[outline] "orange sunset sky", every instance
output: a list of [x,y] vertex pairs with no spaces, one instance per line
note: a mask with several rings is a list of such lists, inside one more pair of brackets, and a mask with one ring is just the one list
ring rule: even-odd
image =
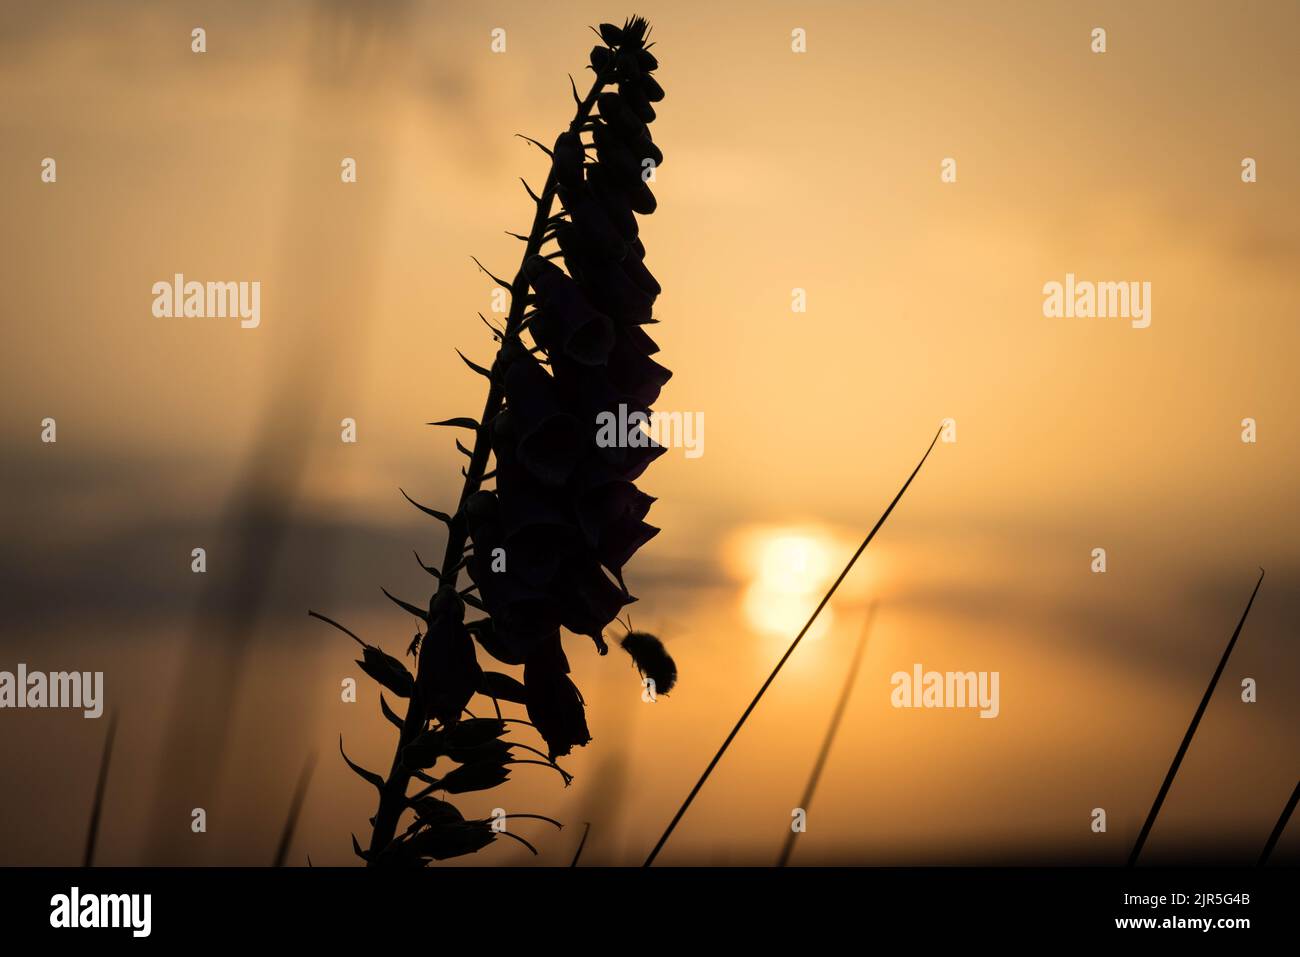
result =
[[[354,864],[348,833],[365,834],[374,796],[337,755],[386,771],[394,740],[367,682],[356,705],[339,701],[339,681],[358,674],[349,641],[305,616],[313,607],[400,655],[413,628],[379,588],[424,603],[430,584],[409,554],[439,554],[442,530],[404,503],[397,487],[442,509],[455,504],[462,458],[431,420],[480,412],[483,388],[454,352],[488,362],[492,283],[469,258],[513,276],[532,207],[518,180],[542,181],[546,158],[514,133],[550,142],[569,119],[596,23],[639,13],[651,20],[666,98],[652,130],[666,157],[654,185],[660,209],[641,223],[648,264],[663,286],[655,335],[674,374],[658,407],[705,417],[704,455],[669,451],[644,477],[660,533],[627,568],[633,624],[663,636],[682,673],[677,690],[651,706],[621,651],[599,659],[585,638],[566,643],[595,740],[564,763],[576,781],[525,765],[505,788],[461,802],[478,815],[496,806],[555,815],[567,828],[529,830],[545,864],[565,864],[590,820],[589,864],[639,864],[765,675],[948,417],[956,424],[755,714],[659,860],[666,864],[771,864],[777,856],[871,601],[879,607],[855,689],[794,863],[1122,862],[1262,566],[1266,581],[1143,857],[1151,863],[1198,855],[1253,862],[1296,781],[1300,708],[1297,385],[1300,236],[1300,7],[1286,2],[646,2],[634,10],[587,2],[53,3],[0,11],[3,348],[3,668],[101,669],[120,722],[100,863],[269,863],[299,768],[319,753],[291,863]],[[105,725],[68,712],[0,712],[0,864],[71,864],[79,855]],[[1000,672],[1000,716],[891,708],[889,675],[913,667]],[[261,282],[261,323],[154,317],[151,287],[174,276]],[[1151,323],[1043,316],[1043,286],[1070,273],[1087,280],[1150,282]],[[223,599],[255,575],[265,591],[248,617],[229,616]],[[502,841],[465,864],[529,864],[525,849]],[[189,573],[194,546],[208,548],[209,580]],[[188,808],[209,808],[209,833],[190,834]],[[340,158],[357,159],[358,183],[340,184]],[[39,441],[43,418],[58,420],[58,443]],[[341,419],[357,420],[358,442],[339,442]],[[1108,833],[1090,832],[1094,807],[1108,810]],[[193,27],[207,30],[207,53],[190,52]],[[41,182],[42,158],[57,159],[57,183]],[[1245,677],[1258,680],[1258,702],[1239,700]],[[1108,31],[1104,55],[1089,49],[1094,27]],[[1244,157],[1257,160],[1258,182],[1242,183]],[[1096,547],[1107,549],[1106,574],[1089,570]],[[1277,856],[1300,854],[1295,825]],[[940,181],[943,159],[956,159],[957,182]]]

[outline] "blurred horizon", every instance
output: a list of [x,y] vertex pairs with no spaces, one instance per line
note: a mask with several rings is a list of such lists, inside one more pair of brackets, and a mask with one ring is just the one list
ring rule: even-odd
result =
[[[705,455],[669,451],[644,477],[659,534],[628,566],[633,625],[663,636],[682,674],[673,694],[648,706],[629,658],[565,636],[595,740],[561,763],[577,777],[568,789],[546,768],[518,767],[504,788],[456,801],[477,814],[499,805],[559,817],[567,828],[526,830],[542,857],[502,842],[456,864],[567,864],[588,820],[587,864],[639,864],[755,690],[948,417],[958,441],[941,445],[747,726],[663,854],[661,864],[774,864],[871,601],[879,608],[855,690],[793,864],[1122,863],[1262,567],[1265,583],[1142,858],[1148,864],[1196,858],[1253,864],[1295,782],[1300,703],[1297,389],[1300,222],[1294,159],[1300,146],[1298,7],[1010,1],[985,10],[936,2],[647,4],[666,93],[653,134],[667,156],[654,185],[660,209],[640,222],[649,266],[663,286],[654,333],[674,374],[657,407],[705,415]],[[480,413],[483,386],[455,354],[490,360],[491,281],[472,262],[513,277],[532,207],[518,180],[541,183],[546,159],[514,133],[549,142],[569,119],[596,23],[633,13],[603,4],[270,2],[98,4],[60,0],[0,10],[6,331],[1,565],[10,631],[0,642],[0,668],[105,670],[109,709],[121,714],[98,863],[269,864],[302,762],[319,754],[290,863],[354,864],[348,834],[366,835],[374,795],[337,754],[386,771],[395,742],[345,637],[306,617],[311,607],[400,656],[414,628],[379,590],[423,604],[431,585],[410,554],[440,555],[442,531],[399,495],[446,509],[459,492],[461,457],[432,420]],[[72,863],[79,858],[106,723],[59,712],[0,711],[0,865]],[[889,675],[913,667],[1001,672],[1000,717],[891,709]],[[151,285],[176,273],[202,281],[261,281],[261,322],[153,318]],[[1043,285],[1066,277],[1152,283],[1152,323],[1043,317]],[[207,807],[207,835],[157,809]],[[359,678],[358,704],[338,701],[342,678]],[[1294,821],[1275,859],[1300,856]],[[207,549],[207,576],[190,574],[190,549]],[[357,184],[339,183],[342,158],[357,158]],[[1242,157],[1258,159],[1259,182],[1241,183]],[[1092,808],[1108,809],[1108,833],[1089,831]],[[1088,50],[1092,27],[1107,28],[1107,53]],[[58,183],[40,182],[42,158],[57,159]],[[58,443],[40,443],[44,417],[58,420]],[[356,419],[358,443],[339,442],[342,419]],[[189,52],[194,26],[207,30],[207,53]],[[1259,681],[1258,703],[1239,700],[1245,677]],[[1239,440],[1244,417],[1258,421],[1258,443]],[[793,28],[807,30],[807,53],[790,51]],[[957,182],[939,181],[944,158],[957,159]],[[1107,573],[1089,571],[1096,547],[1107,549]],[[489,50],[495,27],[507,30],[506,53]]]

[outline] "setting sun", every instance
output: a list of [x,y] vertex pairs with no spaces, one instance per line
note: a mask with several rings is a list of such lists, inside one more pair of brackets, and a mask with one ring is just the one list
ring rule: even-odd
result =
[[[837,571],[834,558],[836,542],[823,531],[795,527],[754,530],[748,534],[741,548],[748,582],[743,598],[743,605],[747,620],[754,629],[765,634],[793,636],[804,624]],[[808,635],[813,639],[825,633],[833,622],[833,610],[828,605]]]

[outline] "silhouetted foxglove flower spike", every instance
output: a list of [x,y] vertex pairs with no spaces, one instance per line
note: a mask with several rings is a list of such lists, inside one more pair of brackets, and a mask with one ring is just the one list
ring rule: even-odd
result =
[[[513,295],[503,330],[488,325],[499,348],[489,367],[460,354],[467,367],[490,382],[482,414],[440,419],[437,423],[473,434],[456,445],[469,459],[455,512],[415,505],[447,526],[446,554],[438,565],[422,565],[439,583],[426,610],[397,598],[392,600],[419,619],[425,630],[412,644],[418,663],[413,677],[398,660],[364,643],[363,669],[390,693],[409,699],[402,719],[381,699],[382,714],[401,730],[389,777],[353,767],[381,793],[368,848],[356,851],[368,864],[419,866],[480,850],[498,834],[486,821],[468,820],[438,796],[487,789],[505,782],[511,765],[537,760],[511,757],[514,747],[557,758],[590,741],[582,695],[570,677],[560,629],[589,637],[604,655],[603,631],[634,598],[623,581],[626,564],[659,530],[645,521],[654,499],[633,484],[664,447],[605,440],[598,424],[609,415],[647,414],[671,373],[651,357],[659,348],[644,331],[662,288],[645,266],[637,219],[658,206],[649,185],[664,157],[648,130],[664,92],[652,75],[659,61],[647,50],[650,26],[641,16],[595,28],[603,43],[589,53],[595,83],[583,98],[574,86],[577,114],[550,147],[524,136],[550,159],[550,172],[540,192],[524,184],[536,207],[526,247],[514,281],[491,277]],[[494,707],[523,705],[530,721],[464,717],[475,694],[490,696]],[[642,650],[633,659],[667,692],[676,676],[670,658]],[[507,722],[537,731],[547,751],[504,737]],[[479,651],[506,666],[522,667],[522,678],[481,667]],[[466,589],[458,579],[464,570],[472,581]],[[409,795],[413,778],[425,787]]]

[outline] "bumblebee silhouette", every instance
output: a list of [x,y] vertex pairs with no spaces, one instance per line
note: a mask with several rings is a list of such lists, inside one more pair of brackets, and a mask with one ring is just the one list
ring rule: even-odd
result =
[[659,638],[647,632],[631,630],[629,625],[629,631],[618,641],[621,648],[629,654],[641,675],[652,680],[657,694],[667,695],[675,685],[677,678],[677,666]]

